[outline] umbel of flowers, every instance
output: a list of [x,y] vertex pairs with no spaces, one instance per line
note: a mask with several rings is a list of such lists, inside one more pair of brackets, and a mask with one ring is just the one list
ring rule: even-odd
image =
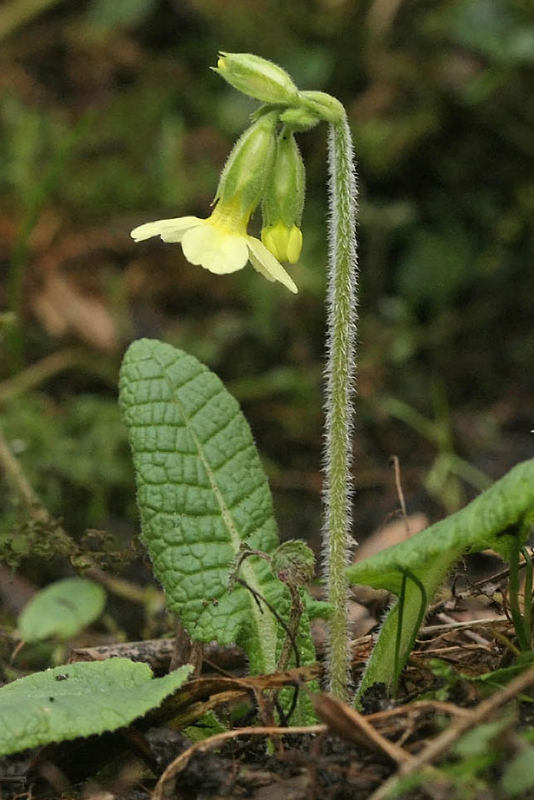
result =
[[[130,233],[136,242],[156,236],[169,243],[180,243],[187,261],[217,274],[231,273],[244,268],[248,262],[269,281],[278,281],[296,294],[298,288],[280,262],[295,264],[299,259],[302,247],[301,221],[305,194],[305,168],[293,134],[293,130],[306,130],[319,122],[325,110],[311,104],[308,95],[321,95],[316,93],[299,92],[287,73],[275,64],[251,54],[225,54],[220,55],[215,71],[237,89],[263,102],[263,106],[254,114],[252,123],[235,144],[220,177],[211,215],[206,219],[190,216],[155,221],[138,226]],[[252,215],[261,204],[263,221],[261,240],[249,235],[247,229]]]

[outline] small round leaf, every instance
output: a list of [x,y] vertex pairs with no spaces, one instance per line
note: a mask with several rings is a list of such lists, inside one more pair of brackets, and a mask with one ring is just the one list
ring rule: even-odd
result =
[[89,580],[78,578],[57,581],[36,594],[23,610],[18,621],[18,628],[21,638],[26,642],[33,642],[53,637],[65,640],[76,635],[101,614],[105,605],[106,595],[101,586]]

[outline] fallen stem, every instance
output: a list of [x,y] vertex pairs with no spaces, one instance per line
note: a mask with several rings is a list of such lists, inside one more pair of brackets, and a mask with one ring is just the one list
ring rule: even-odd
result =
[[494,712],[502,706],[519,695],[526,689],[534,684],[534,669],[531,668],[516,678],[500,691],[483,701],[466,716],[460,718],[432,741],[409,762],[401,764],[396,774],[382,784],[367,800],[384,800],[393,793],[398,783],[401,779],[427,768],[433,760],[441,756],[464,734],[477,725],[481,724]]
[[152,795],[152,800],[162,800],[166,795],[166,784],[180,773],[186,767],[193,755],[211,750],[217,747],[225,741],[243,736],[260,736],[295,735],[325,733],[328,729],[326,725],[319,724],[310,726],[296,726],[290,727],[268,726],[244,728],[224,732],[194,744],[169,764],[158,781]]

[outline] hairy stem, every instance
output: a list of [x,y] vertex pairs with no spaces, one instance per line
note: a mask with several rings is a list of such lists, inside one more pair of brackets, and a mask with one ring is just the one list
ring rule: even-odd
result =
[[350,473],[351,459],[352,398],[354,393],[357,266],[355,223],[357,187],[351,135],[346,115],[343,111],[340,121],[330,125],[329,138],[330,211],[329,228],[329,257],[327,311],[326,417],[325,424],[325,474],[324,567],[328,590],[328,600],[331,605],[328,675],[330,691],[338,698],[347,701],[349,690],[349,669],[347,602],[348,584],[345,571],[352,542],[350,531],[351,520],[350,509],[352,481]]

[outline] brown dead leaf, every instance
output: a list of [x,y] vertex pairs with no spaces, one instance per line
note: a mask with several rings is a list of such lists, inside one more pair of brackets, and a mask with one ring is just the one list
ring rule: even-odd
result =
[[83,293],[71,281],[59,272],[52,272],[44,277],[44,283],[39,292],[35,294],[31,302],[33,312],[50,335],[58,338],[71,334],[98,350],[107,353],[115,351],[118,343],[115,324],[108,310],[100,300]]
[[427,527],[429,523],[427,516],[422,513],[416,513],[403,518],[398,518],[384,525],[371,534],[372,535],[356,549],[354,556],[354,561],[360,561],[373,555],[389,547],[399,543],[419,532]]

